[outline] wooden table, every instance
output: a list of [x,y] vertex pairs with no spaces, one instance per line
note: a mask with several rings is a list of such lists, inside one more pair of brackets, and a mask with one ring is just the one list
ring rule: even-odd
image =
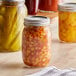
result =
[[[53,19],[52,19],[50,27],[51,27],[52,35],[52,49],[51,54],[52,54],[50,66],[56,66],[58,68],[62,68],[60,69],[67,68],[76,68],[76,44],[75,43],[73,44],[74,43],[70,44],[64,43],[60,43],[58,39],[58,27],[57,29],[58,23],[58,18],[57,17]],[[22,54],[20,50],[20,52],[8,53],[0,53],[0,76],[28,76],[28,74],[34,73],[39,71],[45,68],[29,68],[25,67],[25,66],[22,59]]]

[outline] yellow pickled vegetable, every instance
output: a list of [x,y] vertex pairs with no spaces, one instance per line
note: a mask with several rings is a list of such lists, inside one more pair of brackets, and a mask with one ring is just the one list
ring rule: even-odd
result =
[[68,42],[76,42],[76,12],[68,12],[60,11],[59,14],[59,37],[61,41]]
[[5,12],[5,7],[1,6],[0,7],[0,15],[3,15]]
[[[23,11],[27,9],[25,9],[25,6],[23,6],[19,7],[15,5],[13,6],[6,5],[2,6],[4,5],[0,6],[0,12],[1,10],[0,15],[0,51],[7,51],[5,52],[10,51],[17,51],[21,49],[21,43],[22,35],[23,25],[25,15],[26,17],[26,12],[28,11]],[[24,10],[20,9],[23,8]]]

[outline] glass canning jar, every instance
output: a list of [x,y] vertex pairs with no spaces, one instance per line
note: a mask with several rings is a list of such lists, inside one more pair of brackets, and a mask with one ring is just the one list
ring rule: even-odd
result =
[[21,39],[23,27],[24,18],[27,14],[27,10],[24,3],[25,3],[24,0],[0,0],[0,52],[7,52],[11,51],[9,52],[17,51],[21,49]]
[[28,10],[28,14],[31,15],[36,15],[38,11],[39,0],[26,0],[25,3]]
[[64,4],[60,4],[59,7],[59,37],[61,41],[66,42],[76,42],[76,3],[62,3]]
[[59,0],[39,0],[39,7],[40,11],[45,12],[50,12],[54,11],[54,12],[58,11],[58,6]]
[[25,26],[23,31],[22,44],[22,48],[23,60],[26,65],[34,67],[42,67],[47,66],[50,61],[51,53],[51,35],[50,26],[49,28],[50,21],[47,17],[39,16],[30,16],[26,18],[25,19]]

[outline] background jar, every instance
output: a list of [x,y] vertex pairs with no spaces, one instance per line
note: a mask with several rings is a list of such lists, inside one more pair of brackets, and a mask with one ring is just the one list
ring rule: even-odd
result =
[[2,51],[6,52],[11,51],[12,52],[13,51],[17,51],[21,49],[21,39],[23,27],[24,17],[26,16],[27,12],[27,10],[24,3],[24,0],[0,0],[0,51],[4,52]]
[[59,7],[59,35],[60,41],[67,42],[76,42],[76,3],[62,3],[64,4],[60,4]]
[[54,12],[58,11],[58,6],[59,0],[39,0],[39,7],[40,11],[46,12],[50,12],[54,11]]
[[30,16],[26,18],[25,19],[25,26],[23,31],[22,44],[22,48],[23,60],[26,65],[36,67],[42,67],[47,66],[50,61],[50,59],[51,55],[50,57],[51,51],[51,33],[49,23],[50,25],[50,21],[47,17],[37,16]]
[[28,10],[28,15],[36,15],[38,12],[39,0],[25,0],[25,3]]

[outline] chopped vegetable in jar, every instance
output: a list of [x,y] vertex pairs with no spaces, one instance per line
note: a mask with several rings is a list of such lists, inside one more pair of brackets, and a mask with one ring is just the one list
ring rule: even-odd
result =
[[[59,11],[59,37],[61,41],[63,41],[63,42],[76,42],[76,12],[75,11],[76,9],[74,9],[74,8],[76,5],[70,3],[70,4],[66,4],[67,5],[66,8],[64,8],[63,9]],[[69,5],[71,5],[70,7]],[[63,7],[65,7],[63,6]],[[69,8],[69,9],[68,9]]]
[[23,31],[23,37],[22,42],[23,40],[22,48],[23,52],[22,50],[23,54],[23,59],[25,64],[31,66],[38,67],[42,67],[47,66],[50,61],[51,51],[51,33],[49,27],[48,28],[49,24],[48,26],[43,25],[45,26],[40,26],[26,25]]

